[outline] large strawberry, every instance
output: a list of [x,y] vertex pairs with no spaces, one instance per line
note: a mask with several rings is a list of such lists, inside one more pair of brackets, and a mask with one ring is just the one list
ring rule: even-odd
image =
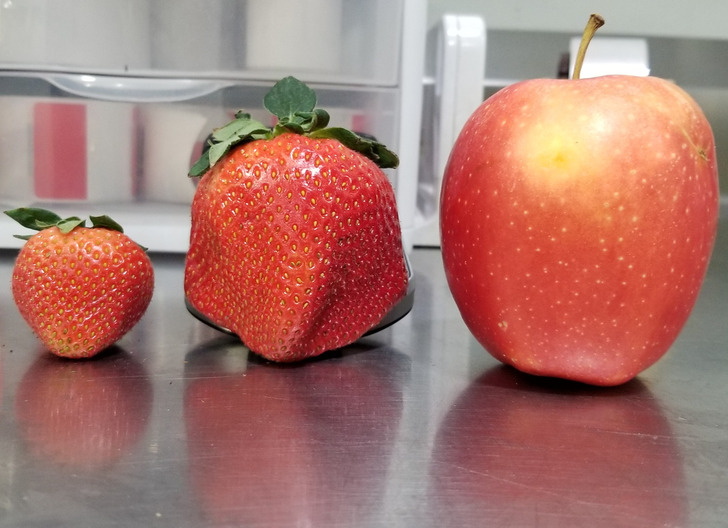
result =
[[144,249],[129,238],[118,224],[106,216],[90,217],[93,227],[85,227],[85,221],[75,217],[63,219],[50,211],[34,208],[21,208],[5,212],[24,226],[39,232],[31,236],[18,236],[27,241],[18,254],[12,274],[12,292],[20,313],[48,349],[56,355],[73,358],[91,357],[117,341],[139,321],[151,301],[154,279],[152,264]]
[[272,130],[240,111],[234,121],[212,132],[209,148],[191,170],[190,176],[202,176],[192,204],[192,229],[185,276],[185,292],[191,308],[209,320],[236,333],[252,351],[273,361],[295,361],[352,343],[377,324],[406,293],[408,280],[393,188],[381,168],[395,167],[399,159],[382,145],[341,128],[326,128],[329,114],[317,108],[314,91],[291,76],[278,82],[265,97],[265,107],[279,119]]

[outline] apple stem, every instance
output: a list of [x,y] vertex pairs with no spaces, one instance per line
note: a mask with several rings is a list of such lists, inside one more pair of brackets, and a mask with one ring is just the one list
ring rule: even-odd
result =
[[597,14],[591,14],[588,22],[584,30],[576,58],[572,78],[574,80],[579,79],[587,48],[592,39],[599,28],[604,25],[605,21],[601,15]]

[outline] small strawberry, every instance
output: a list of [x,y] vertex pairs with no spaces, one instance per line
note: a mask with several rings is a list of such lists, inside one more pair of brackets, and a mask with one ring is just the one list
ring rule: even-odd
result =
[[72,358],[91,357],[116,342],[139,321],[151,301],[154,279],[152,264],[144,249],[129,238],[118,224],[106,216],[90,217],[93,227],[85,227],[85,221],[75,217],[63,219],[48,210],[32,208],[19,208],[5,213],[27,228],[40,231],[32,236],[17,236],[27,241],[18,254],[12,274],[12,294],[21,314],[40,339],[54,355]]
[[279,81],[264,98],[265,107],[279,119],[272,130],[239,111],[234,121],[213,132],[208,149],[190,171],[191,176],[202,176],[193,201],[190,247],[186,262],[185,293],[193,311],[238,335],[250,350],[273,361],[295,361],[352,343],[377,324],[406,293],[408,279],[393,188],[381,168],[395,167],[399,159],[382,145],[342,128],[327,128],[328,113],[316,107],[315,92],[292,76]]

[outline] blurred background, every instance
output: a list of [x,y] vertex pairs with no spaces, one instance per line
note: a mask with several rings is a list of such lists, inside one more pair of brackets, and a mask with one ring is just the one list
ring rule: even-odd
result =
[[[726,6],[717,0],[641,2],[618,0],[587,5],[579,1],[471,0],[255,0],[4,0],[0,5],[0,206],[8,208],[37,203],[72,215],[104,210],[122,222],[133,237],[141,234],[152,251],[186,252],[189,230],[189,208],[197,181],[185,177],[211,129],[227,122],[238,108],[271,122],[260,101],[273,82],[287,75],[295,75],[316,89],[320,106],[330,110],[333,123],[373,135],[400,154],[401,167],[388,173],[397,194],[406,246],[438,246],[439,186],[450,147],[465,119],[481,101],[512,82],[535,77],[567,77],[576,41],[593,9],[607,19],[588,52],[584,72],[649,74],[674,80],[696,98],[712,124],[718,145],[719,167],[728,167],[728,34],[723,23]],[[11,220],[0,219],[0,247],[19,247]],[[725,197],[728,174],[720,180]]]

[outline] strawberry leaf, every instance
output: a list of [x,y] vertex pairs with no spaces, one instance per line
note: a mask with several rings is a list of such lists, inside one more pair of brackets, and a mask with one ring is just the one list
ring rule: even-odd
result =
[[123,233],[124,232],[123,227],[107,215],[103,215],[99,216],[89,216],[93,227],[96,228],[103,228],[116,231]]
[[[67,234],[77,227],[85,227],[85,221],[77,217],[70,217],[65,219],[64,219],[55,224],[62,233]],[[50,225],[46,227],[51,227]]]
[[210,166],[209,155],[207,150],[201,156],[190,169],[188,173],[188,177],[198,177],[203,175],[209,170]]
[[284,122],[279,122],[276,127],[274,131],[274,136],[276,136],[286,132],[291,132],[295,134],[304,135],[306,131],[302,124],[297,122],[289,121]]
[[216,142],[225,141],[233,137],[237,137],[239,132],[245,125],[245,119],[250,118],[250,114],[242,114],[239,119],[236,115],[236,119],[222,127],[213,130],[210,140]]
[[214,166],[229,150],[233,144],[237,143],[237,138],[232,138],[222,142],[211,145],[207,152],[209,160],[209,165]]
[[278,81],[264,97],[264,105],[267,110],[280,119],[290,118],[295,114],[301,112],[313,112],[317,100],[315,92],[305,84],[294,77],[289,76]]
[[233,146],[257,139],[262,139],[270,136],[270,129],[257,120],[253,119],[249,113],[237,112],[234,120],[222,127],[215,129],[209,138],[206,147],[201,156],[189,170],[188,176],[193,177],[201,176],[221,159]]
[[189,177],[198,177],[203,175],[218,162],[235,146],[259,139],[269,139],[285,133],[293,133],[312,137],[336,139],[349,148],[366,156],[382,168],[395,168],[400,163],[397,155],[372,138],[362,136],[347,129],[337,127],[327,128],[331,117],[325,110],[316,108],[317,99],[314,90],[294,77],[290,76],[279,80],[264,97],[264,107],[279,119],[273,130],[253,119],[250,114],[242,111],[237,112],[233,121],[213,131],[200,158],[193,164],[188,173]]
[[336,139],[345,146],[367,157],[373,161],[381,168],[397,168],[399,161],[397,155],[375,140],[363,137],[347,129],[339,127],[323,128],[310,134],[311,137]]
[[264,106],[279,119],[273,131],[272,137],[288,132],[304,135],[326,127],[329,121],[329,114],[324,110],[315,108],[317,100],[315,92],[306,85],[297,79],[289,76],[276,83],[264,98]]
[[63,219],[54,212],[40,208],[29,208],[21,208],[5,211],[5,213],[26,228],[38,231],[52,227],[58,227],[64,234],[72,231],[75,227],[84,226],[85,222],[79,218],[75,216]]
[[38,231],[55,225],[62,220],[61,217],[51,211],[39,208],[33,208],[27,207],[25,208],[19,208],[5,211],[5,214],[19,223],[26,228]]
[[[37,231],[41,231],[51,227],[57,227],[62,233],[67,234],[77,227],[85,227],[85,221],[75,215],[67,218],[62,218],[55,213],[49,210],[38,208],[26,207],[5,211],[5,214],[14,219],[24,227]],[[108,216],[103,215],[99,216],[89,216],[93,228],[104,228],[124,233],[122,226]],[[17,238],[27,240],[31,235],[13,235]]]
[[311,112],[297,112],[287,118],[281,119],[274,130],[272,135],[277,136],[284,132],[291,132],[304,135],[326,127],[330,119],[329,113],[322,109],[316,109]]
[[244,138],[252,134],[261,132],[266,133],[270,130],[267,127],[258,121],[253,119],[249,113],[237,112],[235,120],[220,128],[216,129],[213,133],[211,138],[213,142],[222,142],[230,140],[234,138]]
[[[57,227],[62,233],[67,234],[77,227],[85,227],[85,221],[75,216],[70,217],[63,219],[59,216],[51,211],[39,208],[19,208],[5,211],[5,214],[17,221],[24,227],[38,231],[52,227]],[[122,226],[107,215],[94,216],[90,214],[89,219],[91,220],[92,228],[103,228],[123,233],[124,231]],[[16,239],[26,240],[30,239],[33,235],[13,235]],[[146,252],[149,249],[137,243],[140,248]]]
[[[89,218],[91,221],[93,228],[102,228],[123,233],[124,231],[123,227],[117,222],[107,215],[103,215],[97,216],[90,215]],[[148,252],[148,248],[136,242],[135,242],[144,252]]]

